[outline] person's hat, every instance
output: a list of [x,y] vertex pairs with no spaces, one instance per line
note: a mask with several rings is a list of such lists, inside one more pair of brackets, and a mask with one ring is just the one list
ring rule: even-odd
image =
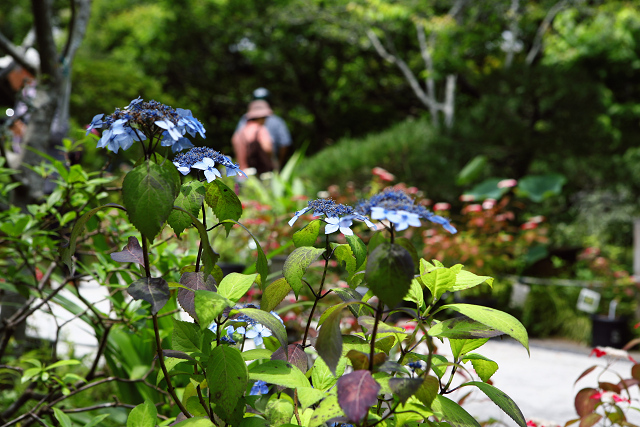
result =
[[255,89],[252,94],[254,100],[262,99],[265,100],[269,98],[270,94],[269,90],[263,87],[262,87]]
[[267,101],[262,100],[255,100],[250,103],[245,117],[249,120],[267,117],[273,114],[273,113]]

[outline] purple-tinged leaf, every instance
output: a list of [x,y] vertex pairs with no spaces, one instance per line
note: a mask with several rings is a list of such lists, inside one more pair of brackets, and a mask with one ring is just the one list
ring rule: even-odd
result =
[[631,374],[632,378],[633,378],[640,381],[640,364],[634,364],[631,369]]
[[589,414],[593,413],[597,404],[598,404],[598,400],[590,398],[594,395],[597,394],[597,390],[592,388],[584,388],[578,392],[575,398],[574,404],[575,404],[576,411],[581,418],[585,417]]
[[574,383],[574,386],[580,380],[590,373],[599,366],[597,365],[593,365],[587,369],[578,377]]
[[111,258],[115,261],[120,262],[134,262],[139,264],[144,267],[144,258],[142,249],[137,238],[133,236],[129,236],[128,243],[121,252],[115,252],[111,254]]
[[[186,353],[182,351],[172,350],[163,349],[162,352],[164,357],[167,358],[174,358],[186,360],[195,361],[195,359]],[[154,360],[157,359],[157,354],[154,358]]]
[[330,370],[335,377],[336,375],[336,368],[342,353],[342,336],[340,328],[341,317],[343,306],[347,303],[343,303],[327,317],[319,331],[315,346],[318,353]]
[[151,309],[153,314],[157,314],[167,302],[170,296],[170,291],[168,283],[162,278],[152,278],[144,277],[133,282],[127,290],[133,299],[137,300],[141,299],[151,304]]
[[354,370],[367,370],[369,366],[369,355],[363,352],[352,349],[346,355],[351,362]]
[[420,389],[423,383],[423,379],[413,378],[391,378],[389,381],[389,385],[395,395],[397,395],[401,403],[403,404]]
[[338,403],[351,422],[359,423],[367,414],[370,407],[376,404],[381,387],[373,378],[370,372],[366,370],[357,370],[341,377],[337,383],[337,389]]
[[179,289],[177,298],[180,305],[195,321],[197,317],[195,309],[195,291],[200,290],[216,291],[216,283],[214,278],[210,274],[205,282],[203,272],[188,272],[181,275],[180,284],[192,290],[182,289],[184,288]]
[[610,391],[620,395],[621,392],[621,387],[612,383],[606,382],[599,382],[599,388],[606,391]]
[[271,360],[281,360],[287,362],[296,367],[305,374],[308,370],[308,359],[307,355],[304,350],[300,344],[290,344],[286,355],[283,347],[278,348],[271,356]]
[[581,418],[580,422],[579,427],[591,427],[598,423],[602,418],[602,415],[595,413],[591,413]]

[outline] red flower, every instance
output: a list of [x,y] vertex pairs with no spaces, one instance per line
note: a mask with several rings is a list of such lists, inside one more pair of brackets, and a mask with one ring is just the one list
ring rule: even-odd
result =
[[439,202],[434,205],[433,208],[434,211],[448,211],[451,207],[452,206],[448,203],[444,202]]
[[607,354],[606,351],[604,351],[598,348],[595,348],[591,351],[590,356],[595,354],[595,356],[599,358],[604,356]]
[[389,172],[382,168],[378,167],[374,167],[372,170],[372,174],[379,177],[382,181],[387,181],[389,182],[395,180],[395,176]]

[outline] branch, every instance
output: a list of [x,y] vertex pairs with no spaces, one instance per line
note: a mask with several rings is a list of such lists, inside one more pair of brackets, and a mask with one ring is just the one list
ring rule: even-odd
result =
[[32,0],[32,11],[34,18],[34,22],[38,49],[40,56],[40,68],[43,74],[54,80],[58,78],[58,72],[57,67],[58,59],[58,55],[53,34],[52,13],[49,0]]
[[553,21],[556,15],[563,9],[567,6],[568,0],[561,0],[552,7],[550,9],[547,14],[538,28],[532,47],[528,54],[526,58],[526,64],[531,65],[541,50],[542,48],[542,39],[544,35]]
[[422,88],[421,88],[417,79],[406,63],[401,59],[396,56],[389,54],[380,42],[377,36],[371,29],[367,29],[366,34],[379,55],[386,60],[397,65],[410,85],[415,94],[422,103],[429,108],[432,108],[433,102],[427,95]]
[[0,50],[4,51],[9,55],[22,67],[34,76],[36,74],[36,70],[32,65],[28,63],[24,55],[24,51],[26,51],[26,48],[22,49],[16,46],[1,33],[0,34]]

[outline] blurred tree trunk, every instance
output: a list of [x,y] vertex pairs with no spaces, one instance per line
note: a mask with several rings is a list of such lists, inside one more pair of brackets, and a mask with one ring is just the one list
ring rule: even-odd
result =
[[61,51],[57,48],[54,37],[52,0],[32,0],[32,9],[36,46],[39,57],[39,64],[30,64],[25,55],[26,48],[16,46],[0,33],[0,49],[13,57],[14,61],[36,77],[36,94],[29,111],[30,117],[23,138],[20,153],[7,152],[7,158],[10,167],[20,170],[19,178],[22,184],[14,193],[14,203],[23,207],[42,198],[44,194],[45,179],[27,167],[39,164],[44,159],[26,147],[42,152],[50,152],[68,134],[69,100],[71,89],[71,65],[76,52],[85,34],[90,14],[91,0],[70,0],[71,16],[66,43]]

